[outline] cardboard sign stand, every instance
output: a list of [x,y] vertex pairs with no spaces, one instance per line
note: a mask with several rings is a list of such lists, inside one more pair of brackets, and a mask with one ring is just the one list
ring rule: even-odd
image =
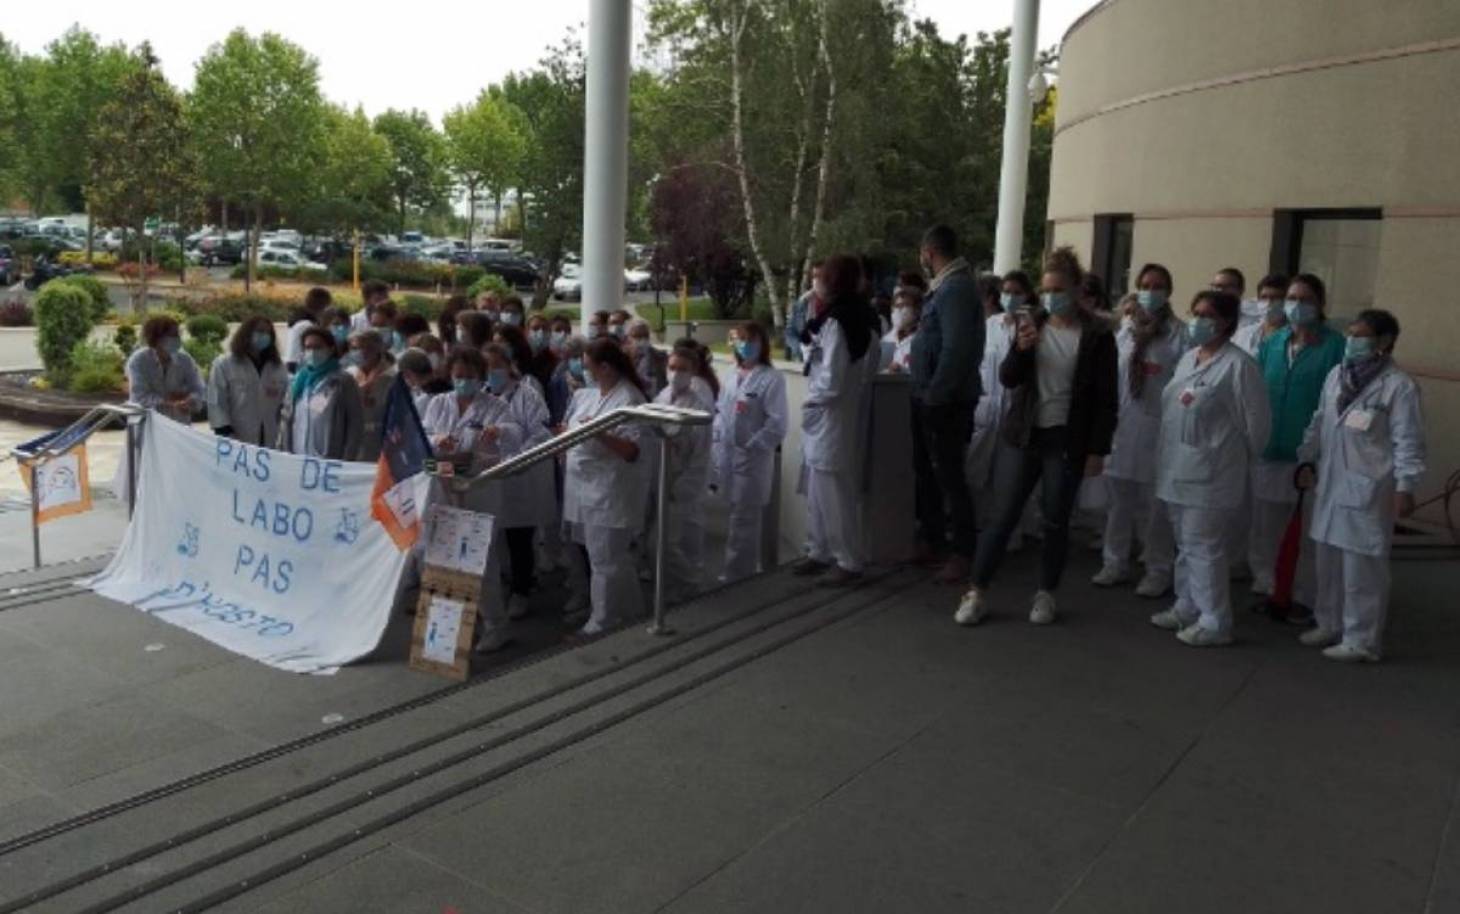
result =
[[423,533],[427,544],[419,599],[416,611],[409,663],[409,667],[463,682],[470,675],[470,658],[482,588],[482,576],[486,569],[495,519],[489,515],[436,504],[428,510]]

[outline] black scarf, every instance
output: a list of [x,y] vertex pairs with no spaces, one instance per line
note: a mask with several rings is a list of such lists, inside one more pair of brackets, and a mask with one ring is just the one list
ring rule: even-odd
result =
[[873,328],[880,328],[880,321],[875,310],[867,300],[859,296],[851,296],[833,300],[823,314],[814,317],[808,321],[803,336],[803,343],[809,344],[829,318],[837,321],[846,337],[852,362],[857,362],[865,355],[876,335]]

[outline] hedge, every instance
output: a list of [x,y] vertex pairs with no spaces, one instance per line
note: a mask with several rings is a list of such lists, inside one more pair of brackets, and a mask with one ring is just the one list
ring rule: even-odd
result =
[[[114,253],[101,251],[93,251],[90,263],[94,268],[104,270],[114,269],[119,262],[119,258]],[[60,263],[73,266],[84,264],[88,262],[84,251],[65,251],[60,254],[58,259]]]
[[84,290],[72,284],[61,282],[51,282],[44,285],[35,298],[35,316],[37,324],[37,349],[50,379],[59,386],[64,386],[69,378],[72,353],[77,343],[86,339],[93,325],[90,315],[90,298]]
[[71,353],[71,370],[68,389],[74,392],[90,393],[115,392],[123,389],[125,358],[120,350],[112,346],[91,343],[83,339],[75,345]]
[[219,343],[228,335],[228,321],[214,314],[202,313],[188,317],[185,326],[188,334],[191,338]]
[[86,274],[73,274],[54,281],[63,282],[81,290],[88,296],[89,304],[89,315],[93,323],[100,323],[112,312],[112,306],[106,285],[94,277]]

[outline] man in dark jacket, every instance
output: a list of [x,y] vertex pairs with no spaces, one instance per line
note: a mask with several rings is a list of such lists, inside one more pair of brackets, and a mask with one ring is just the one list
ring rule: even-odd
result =
[[[943,583],[959,583],[966,578],[976,545],[976,524],[973,500],[964,472],[966,448],[971,436],[973,413],[980,394],[979,370],[985,343],[985,321],[974,272],[957,253],[957,237],[951,228],[939,225],[925,233],[920,252],[924,270],[931,275],[930,292],[924,302],[910,360],[918,554],[920,561],[933,562],[946,550],[949,557],[936,579]],[[951,517],[951,544],[945,530]]]

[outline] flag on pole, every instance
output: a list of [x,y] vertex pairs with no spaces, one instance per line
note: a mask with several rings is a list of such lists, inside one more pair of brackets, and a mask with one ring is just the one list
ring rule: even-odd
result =
[[[85,439],[80,429],[63,429],[46,434],[16,447],[20,474],[26,488],[39,491],[37,523],[44,523],[58,518],[88,512],[92,507]],[[26,457],[46,448],[61,451],[57,455],[46,459],[37,470],[34,459]]]
[[432,456],[432,451],[418,415],[408,386],[399,375],[389,390],[382,423],[383,440],[371,502],[372,516],[382,524],[398,548],[405,552],[415,543],[421,531],[421,507],[418,503],[416,478],[423,470],[425,461]]

